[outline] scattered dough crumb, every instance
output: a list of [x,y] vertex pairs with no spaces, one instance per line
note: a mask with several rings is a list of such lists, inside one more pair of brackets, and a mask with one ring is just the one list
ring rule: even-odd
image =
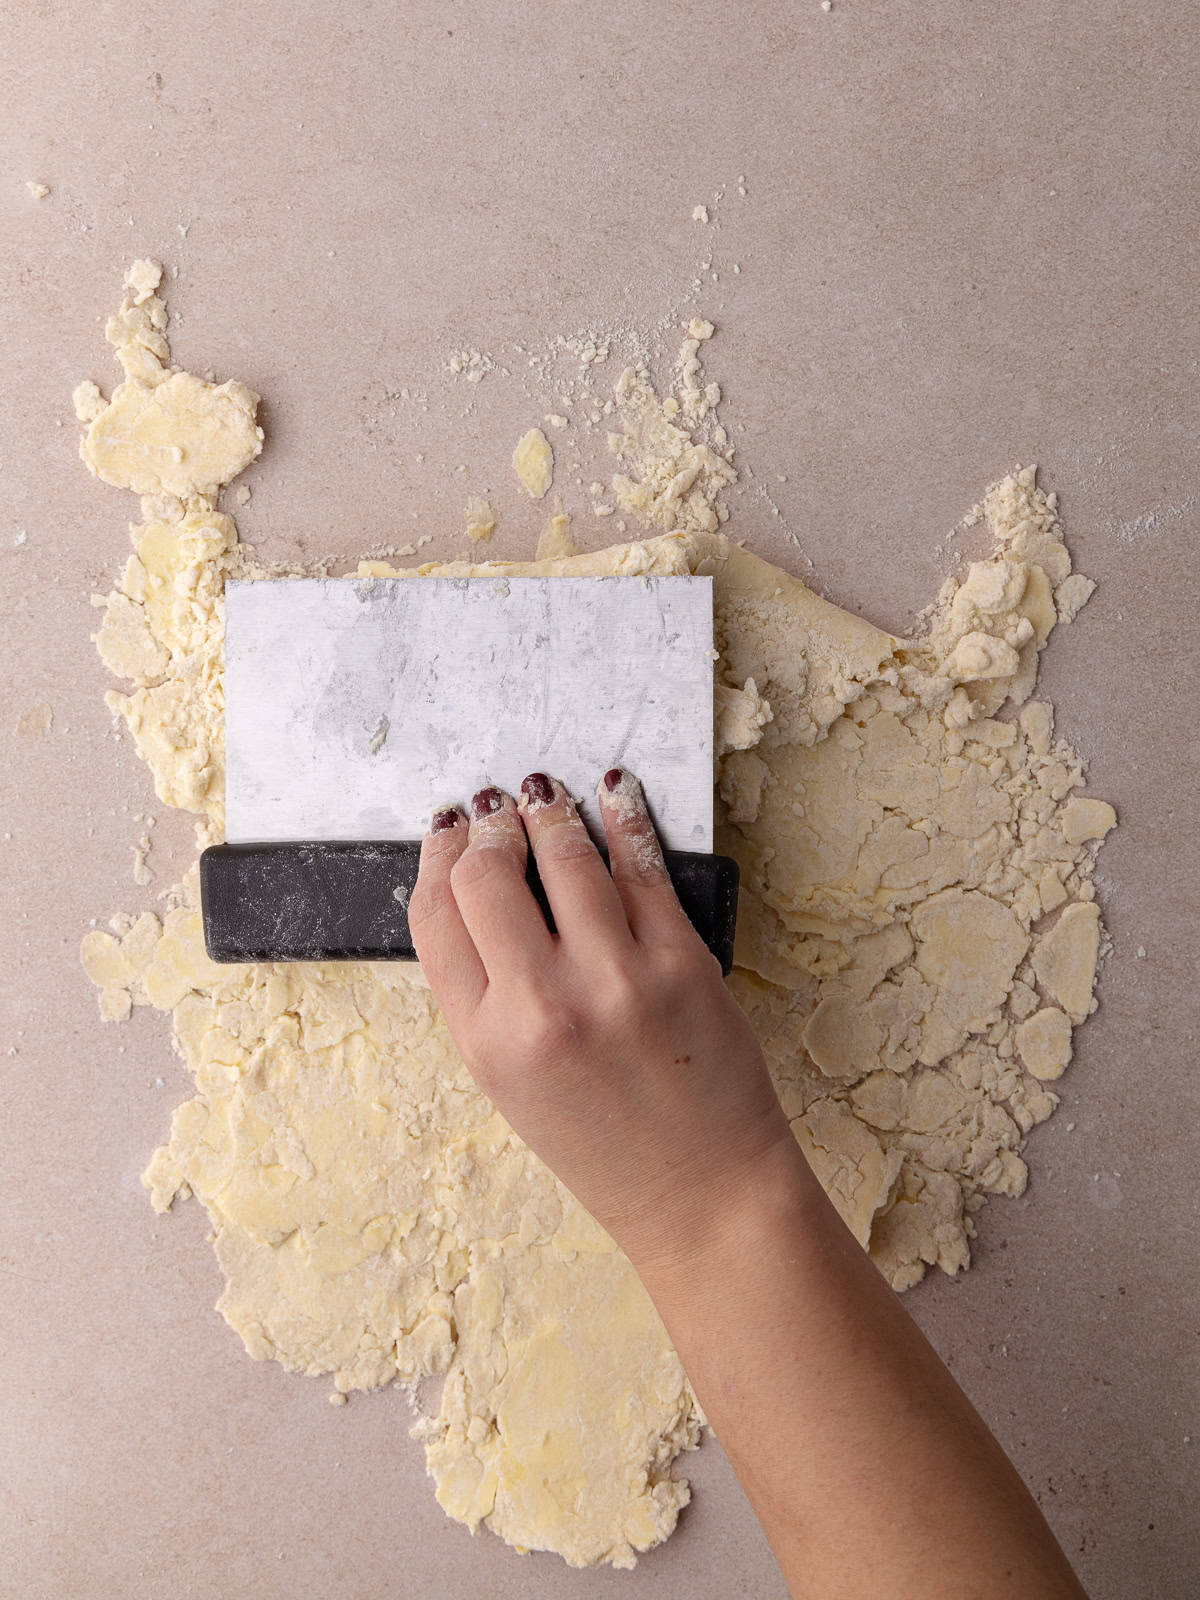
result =
[[447,371],[455,375],[462,375],[469,383],[480,383],[495,367],[495,363],[491,356],[478,350],[468,349],[453,353],[447,363]]
[[51,191],[50,187],[44,183],[32,180],[26,181],[26,187],[31,196],[36,200],[42,200],[46,198],[50,195]]
[[680,396],[660,400],[646,371],[628,367],[619,377],[614,392],[621,428],[609,434],[609,447],[630,469],[613,477],[610,487],[620,509],[636,517],[644,526],[664,531],[715,531],[728,515],[721,494],[738,478],[728,451],[722,455],[681,423],[703,423],[719,396],[697,382],[699,363],[694,351],[682,357]]
[[560,500],[554,515],[547,521],[540,534],[535,557],[538,562],[561,559],[577,554],[577,549],[570,528],[569,517],[564,511]]
[[1073,574],[1062,581],[1055,591],[1055,604],[1059,621],[1065,623],[1073,621],[1083,606],[1095,591],[1096,585],[1094,581],[1081,574]]
[[486,498],[476,496],[468,497],[466,512],[467,518],[467,535],[473,543],[483,543],[491,539],[496,525],[496,514]]
[[514,452],[513,464],[521,485],[533,499],[541,499],[550,488],[553,477],[553,450],[544,433],[540,429],[532,428],[521,438]]
[[82,422],[90,422],[100,415],[107,405],[98,386],[92,380],[83,380],[75,389],[72,396],[74,411],[78,420]]
[[151,848],[151,840],[148,832],[138,839],[133,852],[134,857],[133,876],[135,883],[143,887],[149,885],[154,879],[154,874],[148,863],[147,858]]
[[30,743],[39,741],[49,733],[53,725],[54,716],[52,706],[47,701],[39,701],[20,716],[16,724],[16,734],[23,740]]
[[692,220],[706,223],[710,220],[707,205],[699,204],[694,207],[692,215]]

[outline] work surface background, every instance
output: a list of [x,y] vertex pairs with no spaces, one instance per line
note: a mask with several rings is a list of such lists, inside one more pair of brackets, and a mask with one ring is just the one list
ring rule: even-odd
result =
[[[115,381],[101,329],[134,255],[166,262],[175,359],[261,390],[267,441],[239,527],[270,556],[350,555],[429,532],[428,558],[464,554],[464,497],[490,491],[502,517],[492,552],[528,556],[545,511],[515,494],[511,447],[541,412],[498,373],[471,387],[444,370],[453,349],[503,353],[552,333],[712,317],[707,376],[721,382],[743,472],[727,530],[852,608],[899,632],[934,595],[950,560],[945,535],[992,479],[1029,460],[1061,494],[1071,551],[1101,588],[1076,624],[1054,635],[1041,684],[1121,820],[1097,879],[1114,948],[1053,1120],[1030,1139],[1030,1192],[986,1208],[973,1271],[955,1283],[934,1274],[907,1302],[1017,1462],[1097,1600],[1185,1600],[1200,1584],[1195,1011],[1197,220],[1195,88],[1200,27],[1192,1],[838,0],[750,5],[414,4],[44,4],[7,7],[0,81],[0,394],[3,864],[0,1215],[0,1594],[38,1600],[233,1596],[782,1596],[779,1575],[716,1443],[681,1463],[697,1490],[676,1537],[631,1573],[578,1573],[450,1524],[435,1505],[399,1392],[328,1405],[329,1386],[250,1361],[211,1307],[221,1286],[199,1206],[155,1219],[137,1177],[188,1085],[158,1013],[102,1028],[76,953],[89,919],[150,906],[192,856],[187,819],[160,821],[149,888],[131,882],[131,848],[152,790],[128,740],[113,741],[88,597],[119,570],[136,501],[91,479],[77,458],[70,390],[82,376]],[[585,547],[614,538],[565,473],[559,481]],[[42,700],[54,709],[44,737],[23,737],[17,722]]]

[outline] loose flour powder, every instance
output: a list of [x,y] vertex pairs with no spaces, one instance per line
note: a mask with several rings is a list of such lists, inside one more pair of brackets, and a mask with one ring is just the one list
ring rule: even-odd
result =
[[[913,1286],[930,1266],[960,1272],[985,1198],[1025,1188],[1024,1136],[1053,1112],[1074,1029],[1090,1013],[1103,934],[1091,879],[1097,846],[1116,819],[1109,805],[1080,795],[1081,762],[1054,734],[1051,706],[1033,697],[1040,652],[1057,620],[1073,618],[1090,587],[1072,572],[1054,504],[1027,467],[999,482],[982,503],[994,550],[945,584],[920,638],[900,639],[844,612],[720,535],[732,457],[696,440],[720,393],[702,382],[697,353],[713,328],[691,323],[672,395],[660,400],[646,372],[628,371],[616,384],[612,446],[628,468],[613,481],[620,505],[658,535],[579,555],[561,508],[549,519],[536,562],[420,566],[424,574],[711,574],[716,602],[718,845],[740,861],[743,879],[733,990],[753,1021],[797,1139],[853,1234],[896,1288]],[[627,1261],[474,1088],[417,967],[401,963],[217,966],[204,953],[195,867],[154,912],[120,916],[82,941],[104,1018],[121,1021],[139,1004],[170,1013],[173,1041],[195,1084],[144,1175],[156,1210],[195,1194],[207,1208],[226,1285],[219,1308],[253,1355],[306,1374],[331,1374],[336,1393],[442,1377],[438,1408],[418,1424],[438,1500],[452,1518],[577,1564],[627,1565],[670,1533],[690,1491],[671,1463],[698,1441],[702,1418],[659,1320]],[[107,404],[93,383],[77,390],[84,460],[98,476],[144,497],[121,581],[102,598],[98,650],[123,687],[107,696],[148,767],[161,802],[196,813],[200,845],[223,831],[223,584],[229,576],[261,575],[216,496],[260,451],[256,396],[239,384],[214,385],[171,366],[157,264],[137,262],[108,333],[126,374]],[[550,450],[526,434],[517,470],[530,493],[549,488]],[[376,559],[357,568],[364,575],[402,570]]]

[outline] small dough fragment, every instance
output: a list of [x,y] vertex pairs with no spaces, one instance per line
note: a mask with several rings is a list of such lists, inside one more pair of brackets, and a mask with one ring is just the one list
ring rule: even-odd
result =
[[750,750],[761,741],[764,727],[773,719],[770,704],[760,693],[754,679],[750,676],[741,688],[722,683],[714,684],[715,735],[714,754],[718,760],[729,752]]
[[486,498],[472,495],[468,500],[466,509],[468,538],[475,544],[490,541],[496,525],[496,514]]
[[153,387],[127,380],[115,390],[110,404],[93,419],[82,442],[81,454],[92,471],[107,483],[144,495],[167,494],[185,500],[194,495],[213,496],[260,454],[263,434],[254,421],[259,397],[243,384],[228,382],[218,386],[188,373],[175,372]]
[[1023,563],[999,559],[972,563],[954,599],[953,608],[956,613],[966,613],[973,608],[978,614],[991,615],[1014,610],[1023,598],[1029,581],[1029,568]]
[[104,398],[98,386],[92,380],[83,380],[75,388],[72,397],[75,414],[80,422],[93,422],[106,408],[108,403]]
[[1067,1013],[1074,1023],[1082,1022],[1093,1007],[1092,993],[1100,950],[1100,911],[1094,903],[1078,902],[1066,907],[1053,927],[1035,941],[1032,957],[1034,975],[1041,986]]
[[1015,1031],[1016,1045],[1030,1073],[1039,1080],[1051,1081],[1060,1077],[1072,1058],[1072,1025],[1067,1015],[1055,1006],[1039,1010],[1019,1025]]
[[518,443],[513,456],[513,464],[522,488],[534,499],[542,499],[549,489],[553,478],[553,449],[545,435],[539,428],[531,428]]
[[1063,623],[1071,623],[1095,590],[1096,583],[1082,574],[1073,574],[1061,582],[1055,590],[1054,597],[1058,620]]
[[143,608],[121,593],[114,592],[109,598],[102,627],[94,638],[102,658],[116,676],[143,682],[162,677],[170,658],[169,653],[151,630]]
[[881,1041],[881,1030],[873,1022],[860,1003],[847,997],[832,995],[821,1000],[809,1019],[802,1035],[803,1046],[821,1071],[831,1078],[859,1077],[877,1056]]
[[579,554],[571,530],[569,517],[559,501],[555,514],[548,519],[541,532],[536,551],[537,562],[563,559]]
[[1102,800],[1084,797],[1072,796],[1064,806],[1062,818],[1062,831],[1067,844],[1074,846],[1090,840],[1102,840],[1115,825],[1117,820],[1116,811],[1112,805]]
[[956,645],[947,663],[947,676],[956,682],[971,682],[989,679],[1011,677],[1018,670],[1019,660],[1016,650],[1002,639],[978,632],[972,632],[961,638]]
[[912,917],[911,927],[918,940],[916,963],[923,978],[934,988],[935,998],[924,1022],[919,1060],[933,1067],[970,1035],[986,1029],[1006,998],[1014,974],[1030,943],[1013,913],[989,895],[951,888],[925,901]]

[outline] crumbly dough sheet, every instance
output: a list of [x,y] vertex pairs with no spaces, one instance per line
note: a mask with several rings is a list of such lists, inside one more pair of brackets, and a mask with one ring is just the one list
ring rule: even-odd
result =
[[[1051,707],[1033,697],[1039,649],[1091,590],[1071,569],[1052,497],[1025,468],[993,487],[982,505],[995,549],[944,585],[921,637],[903,640],[845,612],[719,534],[731,462],[693,438],[719,398],[695,356],[713,328],[693,322],[681,362],[679,395],[661,403],[644,375],[619,380],[613,449],[638,470],[614,488],[624,508],[668,533],[579,554],[560,506],[547,522],[535,562],[396,566],[367,560],[359,574],[712,575],[719,651],[716,692],[718,845],[736,856],[744,874],[733,990],[753,1021],[798,1142],[847,1224],[894,1287],[967,1267],[976,1218],[988,1195],[1023,1191],[1025,1134],[1053,1112],[1074,1029],[1089,1014],[1103,934],[1091,880],[1097,846],[1116,818],[1105,802],[1082,796],[1079,758],[1054,736]],[[170,1014],[173,1041],[194,1085],[144,1176],[156,1210],[195,1194],[207,1208],[226,1285],[219,1307],[253,1356],[333,1379],[336,1393],[442,1377],[438,1408],[418,1424],[439,1504],[473,1531],[484,1525],[518,1548],[554,1550],[572,1565],[627,1565],[670,1533],[690,1492],[671,1464],[698,1441],[703,1418],[661,1324],[626,1259],[474,1088],[417,967],[393,963],[219,966],[205,956],[194,867],[155,912],[119,916],[84,938],[81,957],[109,1021],[145,1004]],[[196,813],[198,845],[223,835],[223,582],[260,574],[216,498],[262,447],[252,392],[172,369],[156,263],[136,263],[108,331],[127,375],[106,406],[94,384],[76,391],[89,468],[145,497],[123,576],[101,607],[97,648],[122,686],[107,698],[132,735],[163,803]],[[551,468],[535,439],[517,472],[535,495]]]

